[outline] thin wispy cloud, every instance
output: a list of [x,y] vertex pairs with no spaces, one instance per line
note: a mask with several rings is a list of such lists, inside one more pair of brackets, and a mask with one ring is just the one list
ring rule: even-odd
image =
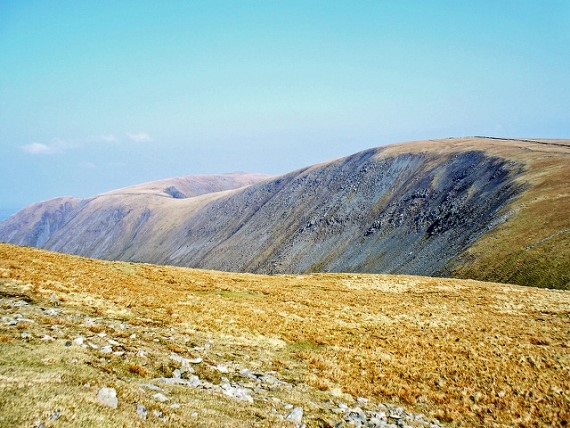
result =
[[44,144],[35,142],[33,143],[21,146],[22,150],[27,153],[36,155],[39,154],[50,154],[57,153],[57,151],[54,147]]
[[119,144],[122,142],[129,141],[137,143],[142,143],[154,141],[147,132],[139,132],[125,133],[122,139],[113,134],[107,134],[91,135],[79,138],[69,139],[56,138],[51,143],[34,142],[20,146],[20,149],[26,153],[33,155],[47,155],[60,154],[72,149],[81,147],[86,145],[102,143],[109,144]]
[[125,134],[130,141],[137,142],[137,143],[148,142],[152,141],[152,138],[148,133],[144,132],[137,132],[135,133],[127,133]]
[[48,155],[62,153],[70,149],[77,147],[77,144],[72,143],[59,139],[55,139],[52,143],[48,144],[36,142],[20,146],[23,151],[29,154],[36,155]]
[[[91,144],[103,143],[108,144],[117,144],[121,142],[120,138],[113,134],[101,134],[99,135],[91,135],[84,137],[71,139],[55,138],[51,143],[34,142],[20,146],[20,149],[25,152],[32,155],[46,155],[59,154],[75,148],[79,148],[86,145]],[[131,141],[149,141],[152,139],[145,133],[136,133],[134,134],[126,134]]]

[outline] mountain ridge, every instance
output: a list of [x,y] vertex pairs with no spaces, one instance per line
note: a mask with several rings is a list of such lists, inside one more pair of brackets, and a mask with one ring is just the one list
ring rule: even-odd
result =
[[[99,258],[167,264],[219,270],[261,273],[349,272],[394,273],[462,277],[561,288],[570,287],[568,234],[560,232],[569,228],[570,196],[564,180],[570,177],[570,146],[568,140],[525,140],[472,137],[413,142],[370,149],[342,158],[306,167],[277,177],[257,176],[247,186],[180,198],[185,192],[174,185],[169,194],[163,184],[139,185],[137,193],[126,195],[124,189],[106,193],[74,205],[65,221],[53,221],[54,227],[31,233],[36,224],[19,214],[0,224],[0,240],[34,246],[31,236],[42,236],[40,248]],[[524,223],[537,214],[542,221],[540,230],[524,228]],[[54,210],[56,220],[64,216],[60,207]],[[528,247],[541,239],[545,248]],[[494,242],[501,233],[505,245]]]

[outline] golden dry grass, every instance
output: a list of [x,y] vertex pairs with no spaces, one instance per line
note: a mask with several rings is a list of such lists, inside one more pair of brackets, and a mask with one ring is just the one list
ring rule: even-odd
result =
[[[310,403],[317,395],[342,392],[382,402],[398,403],[412,410],[434,416],[447,423],[458,426],[564,426],[570,419],[570,292],[463,280],[385,275],[329,274],[274,276],[226,273],[140,264],[99,261],[0,243],[0,286],[43,302],[56,297],[62,307],[129,322],[144,329],[173,329],[199,341],[211,338],[219,347],[220,354],[241,361],[255,362],[267,370],[277,370],[281,377],[296,383],[308,382],[303,400]],[[159,371],[168,372],[168,366],[141,367],[137,362],[114,362],[89,367],[105,369],[105,378],[110,382],[114,376],[152,376]],[[258,425],[271,426],[274,422],[258,408],[244,415],[236,411],[224,417],[244,421],[258,413]],[[2,353],[17,340],[17,333],[2,327]],[[192,357],[192,348],[177,343],[163,349],[166,354],[172,351]],[[135,394],[124,385],[124,394]],[[204,372],[201,376],[218,375]]]

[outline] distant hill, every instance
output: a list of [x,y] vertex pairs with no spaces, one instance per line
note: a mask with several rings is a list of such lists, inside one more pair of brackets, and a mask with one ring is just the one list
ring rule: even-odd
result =
[[174,179],[131,187],[85,199],[61,198],[28,207],[0,224],[0,240],[74,254],[105,259],[146,262],[231,271],[262,273],[346,272],[397,273],[437,276],[453,276],[555,288],[570,288],[570,140],[523,140],[474,137],[414,142],[371,149],[340,159],[304,168],[278,177],[233,175],[233,181],[221,185],[220,176]]

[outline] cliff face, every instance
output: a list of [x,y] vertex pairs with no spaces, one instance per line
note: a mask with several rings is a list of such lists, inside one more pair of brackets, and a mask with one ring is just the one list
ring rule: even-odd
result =
[[[542,141],[505,140],[500,143],[489,139],[476,138],[413,143],[369,150],[341,159],[295,171],[279,177],[250,176],[248,186],[210,186],[203,176],[199,186],[178,182],[157,182],[111,192],[86,200],[57,200],[27,209],[0,224],[0,240],[92,257],[169,264],[220,270],[265,273],[338,272],[377,272],[451,276],[456,274],[483,279],[492,274],[479,275],[481,268],[467,270],[485,258],[506,260],[493,271],[506,270],[504,280],[508,281],[511,270],[503,253],[523,248],[534,236],[526,236],[519,220],[529,214],[526,200],[531,204],[539,196],[546,210],[557,215],[544,214],[543,239],[553,232],[564,235],[570,221],[564,214],[569,198],[560,198],[560,173],[567,173],[570,150],[565,142],[553,144]],[[564,268],[562,274],[553,277],[554,285],[565,289]],[[493,245],[498,233],[507,246]],[[189,189],[198,187],[203,190],[192,193]]]
[[383,158],[381,150],[370,150],[337,162],[287,175],[272,181],[249,187],[238,193],[225,196],[207,204],[184,226],[185,244],[163,258],[161,262],[226,270],[271,273],[322,271],[411,273],[429,275],[442,273],[447,263],[485,232],[506,218],[507,212],[500,210],[523,188],[513,182],[521,167],[473,150],[444,158],[427,153],[403,154]]

